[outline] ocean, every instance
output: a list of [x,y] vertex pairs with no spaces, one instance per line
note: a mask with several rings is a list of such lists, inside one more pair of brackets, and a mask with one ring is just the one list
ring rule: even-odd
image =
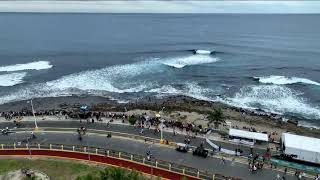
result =
[[[304,126],[320,126],[320,23],[320,15],[282,15],[228,14],[79,14],[21,13],[0,13],[0,104],[33,98],[78,95],[86,94],[109,97],[124,102],[147,96],[165,96],[184,95],[203,100],[222,102],[233,106],[267,111],[301,119]],[[194,50],[205,50],[198,54],[194,54]]]

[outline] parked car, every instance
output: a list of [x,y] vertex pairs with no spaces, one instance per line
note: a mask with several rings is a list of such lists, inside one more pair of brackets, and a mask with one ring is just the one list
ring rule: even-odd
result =
[[200,156],[206,158],[208,155],[208,150],[204,149],[201,145],[200,147],[198,147],[193,151],[193,155]]

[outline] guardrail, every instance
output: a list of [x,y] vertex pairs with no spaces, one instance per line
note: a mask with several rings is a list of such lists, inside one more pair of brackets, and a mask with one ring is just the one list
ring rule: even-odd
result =
[[237,180],[239,179],[224,176],[219,174],[213,174],[206,172],[204,172],[194,168],[165,161],[157,159],[148,160],[143,156],[125,152],[118,151],[110,149],[103,149],[94,147],[86,146],[71,145],[55,144],[36,144],[32,143],[20,144],[13,143],[15,144],[1,144],[0,150],[0,154],[5,156],[12,155],[37,156],[37,155],[44,156],[49,156],[73,158],[78,159],[109,164],[124,167],[131,169],[135,169],[142,172],[152,175],[160,176],[165,178],[172,179],[180,179],[183,177],[194,180],[198,179],[213,180],[221,180],[230,179]]

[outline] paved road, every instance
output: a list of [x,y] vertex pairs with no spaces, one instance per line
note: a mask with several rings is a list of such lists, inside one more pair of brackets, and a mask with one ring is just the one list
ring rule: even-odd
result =
[[[203,170],[221,174],[228,176],[237,177],[241,178],[245,180],[254,180],[258,179],[263,180],[271,180],[275,179],[277,172],[269,169],[264,169],[256,174],[250,174],[248,171],[247,165],[238,163],[234,163],[233,166],[229,161],[225,164],[221,164],[221,160],[216,158],[203,158],[194,156],[190,153],[181,153],[174,150],[165,146],[147,144],[143,142],[130,140],[130,139],[117,138],[113,137],[111,138],[107,138],[104,136],[92,135],[94,134],[84,135],[82,143],[78,139],[78,135],[75,133],[61,133],[46,132],[42,133],[37,133],[37,139],[32,141],[37,143],[68,144],[89,145],[103,148],[114,149],[114,150],[128,152],[136,154],[145,155],[146,151],[149,147],[151,151],[155,158],[187,166],[192,167]],[[15,133],[8,135],[0,135],[0,143],[6,143],[21,142],[26,139],[26,136],[30,136],[30,133],[20,132],[22,133]],[[291,180],[297,179],[295,177],[288,175],[286,179]]]
[[[127,125],[115,124],[110,124],[110,127],[107,127],[106,123],[97,122],[93,123],[82,122],[78,121],[71,120],[67,121],[61,121],[38,121],[38,126],[41,127],[72,128],[78,128],[81,126],[87,127],[89,129],[105,130],[118,132],[132,134],[137,135],[141,135],[139,130],[132,126]],[[222,147],[230,150],[234,150],[238,148],[242,149],[244,151],[244,155],[248,155],[250,151],[250,148],[246,146],[233,144],[230,143],[213,141],[216,144]],[[164,138],[170,141],[183,143],[185,139],[185,135],[178,135],[174,136],[172,132],[164,132]],[[160,139],[160,134],[155,135],[153,130],[145,129],[143,136]],[[199,137],[191,140],[191,145],[195,146],[199,146],[201,142],[206,140],[203,138],[199,138]],[[13,128],[14,124],[11,122],[0,122],[0,128],[4,128],[6,127]],[[35,123],[32,121],[24,121],[22,127],[26,127],[33,128]],[[254,151],[260,154],[264,154],[265,150],[255,148]],[[206,142],[205,144],[205,148],[211,148]]]

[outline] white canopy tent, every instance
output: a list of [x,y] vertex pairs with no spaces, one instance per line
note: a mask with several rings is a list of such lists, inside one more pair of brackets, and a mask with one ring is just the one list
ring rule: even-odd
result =
[[312,162],[316,163],[320,163],[320,139],[309,137],[296,135],[288,133],[283,133],[282,136],[282,141],[283,145],[284,153],[288,155],[297,155],[296,159]]
[[254,140],[263,141],[268,142],[268,135],[263,133],[253,132],[243,130],[235,129],[230,128],[229,131],[229,136],[237,137],[242,138]]

